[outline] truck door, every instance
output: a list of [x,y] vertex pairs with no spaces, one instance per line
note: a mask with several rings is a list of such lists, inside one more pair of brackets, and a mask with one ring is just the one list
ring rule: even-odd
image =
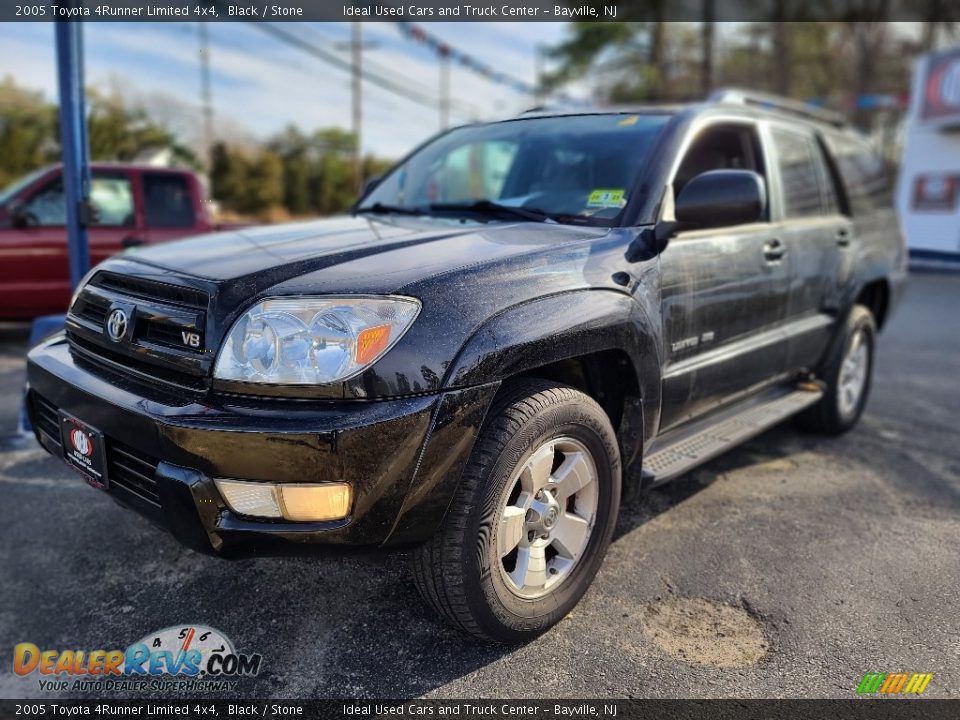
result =
[[[661,256],[662,304],[665,360],[661,422],[663,431],[733,400],[782,376],[786,366],[787,346],[780,332],[789,295],[788,247],[770,219],[768,210],[762,221],[746,226],[682,232],[673,238]],[[768,200],[770,196],[769,174],[757,125],[737,122],[711,125],[698,133],[679,164],[672,186],[677,198],[686,182],[702,172],[717,169],[744,169],[756,171],[766,180]]]
[[[25,319],[44,314],[65,312],[70,298],[69,269],[66,222],[66,206],[61,174],[58,170],[21,195],[20,221],[4,232],[4,257],[5,275],[0,286],[0,300],[5,308],[4,316]],[[91,267],[122,250],[125,238],[136,230],[136,216],[130,177],[127,170],[117,169],[93,171],[90,198],[94,211],[94,221],[88,230]]]
[[799,126],[773,123],[770,127],[779,195],[779,234],[790,249],[788,264],[791,276],[790,291],[784,330],[788,337],[788,370],[814,368],[825,351],[841,300],[841,293],[848,283],[853,267],[852,247],[855,240],[853,224],[842,212],[831,168],[826,163],[822,147],[812,132]]

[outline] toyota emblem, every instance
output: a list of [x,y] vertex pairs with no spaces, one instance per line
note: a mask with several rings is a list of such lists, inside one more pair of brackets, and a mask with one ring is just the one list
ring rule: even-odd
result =
[[107,333],[111,340],[118,342],[122,340],[126,334],[129,322],[129,318],[126,312],[120,308],[115,308],[109,315],[106,322],[106,327]]

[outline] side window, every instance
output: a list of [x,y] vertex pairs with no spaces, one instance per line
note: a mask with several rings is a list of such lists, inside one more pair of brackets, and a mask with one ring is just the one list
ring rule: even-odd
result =
[[800,218],[821,215],[820,172],[817,166],[816,149],[811,138],[806,134],[780,128],[773,128],[772,134],[779,170],[783,201],[783,213],[785,218]]
[[145,221],[148,228],[176,228],[193,227],[195,220],[192,198],[187,180],[182,174],[147,172],[142,175],[145,211]]
[[886,168],[882,159],[872,151],[867,142],[851,133],[835,133],[825,134],[825,142],[834,159],[852,208],[856,212],[868,212],[879,207],[889,207],[891,203],[890,190]]
[[698,137],[689,148],[675,176],[673,186],[675,197],[678,197],[686,183],[698,175],[711,170],[726,169],[741,169],[754,171],[765,176],[756,132],[753,127],[723,125],[709,128]]
[[125,175],[103,175],[94,173],[91,183],[90,201],[95,210],[95,225],[103,227],[123,227],[135,225],[134,202],[130,179]]
[[58,178],[49,183],[30,197],[24,204],[24,211],[30,226],[48,227],[53,226],[61,226],[66,224],[66,207],[62,180]]
[[[134,225],[134,204],[130,180],[126,176],[94,174],[91,181],[90,200],[95,211],[94,225],[104,227],[118,227]],[[31,226],[46,227],[66,225],[66,205],[62,179],[58,178],[33,195],[24,205]]]

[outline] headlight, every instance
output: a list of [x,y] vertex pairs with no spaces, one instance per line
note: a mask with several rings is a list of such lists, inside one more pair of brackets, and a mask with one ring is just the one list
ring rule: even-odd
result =
[[214,376],[219,379],[272,384],[326,384],[349,378],[373,364],[393,346],[410,326],[420,310],[420,303],[411,297],[296,297],[267,299],[250,308],[235,322],[222,345],[215,366]]

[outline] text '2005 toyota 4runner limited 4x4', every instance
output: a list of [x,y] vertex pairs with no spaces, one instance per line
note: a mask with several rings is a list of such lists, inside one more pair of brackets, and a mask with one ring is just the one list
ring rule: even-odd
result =
[[905,279],[905,251],[889,202],[883,166],[859,136],[834,118],[785,103],[728,93],[707,103],[675,108],[528,113],[518,119],[456,128],[421,146],[366,192],[349,217],[199,237],[110,259],[88,275],[72,301],[65,332],[29,353],[29,406],[38,440],[97,487],[160,523],[193,548],[221,554],[303,543],[413,546],[413,575],[426,602],[458,627],[483,639],[520,642],[546,630],[572,609],[596,575],[613,532],[622,492],[668,480],[792,415],[822,434],[842,434],[858,421],[869,391],[875,339]]

